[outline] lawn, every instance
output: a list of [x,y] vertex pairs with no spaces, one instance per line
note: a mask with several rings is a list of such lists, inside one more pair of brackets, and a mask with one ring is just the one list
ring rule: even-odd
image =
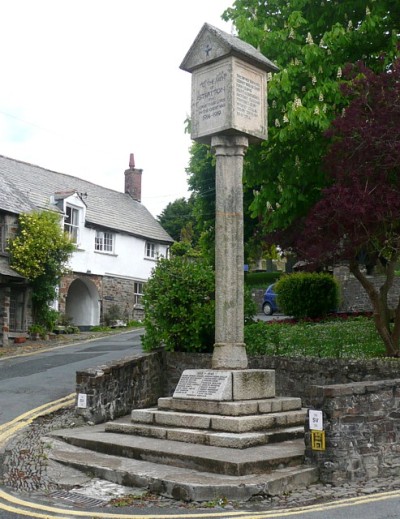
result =
[[337,318],[319,322],[307,322],[301,321],[293,323],[289,322],[260,322],[245,326],[245,339],[248,355],[257,355],[261,354],[270,355],[327,357],[342,358],[372,358],[385,356],[385,348],[375,329],[373,321],[370,317],[359,316],[345,319]]

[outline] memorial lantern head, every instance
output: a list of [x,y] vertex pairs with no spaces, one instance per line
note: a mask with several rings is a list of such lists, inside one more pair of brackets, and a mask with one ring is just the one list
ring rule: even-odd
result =
[[211,137],[218,134],[231,135],[246,135],[250,142],[265,140],[267,136],[267,72],[278,71],[278,67],[253,47],[239,39],[205,23],[186,55],[180,66],[181,69],[192,73],[191,130],[192,139],[209,145]]

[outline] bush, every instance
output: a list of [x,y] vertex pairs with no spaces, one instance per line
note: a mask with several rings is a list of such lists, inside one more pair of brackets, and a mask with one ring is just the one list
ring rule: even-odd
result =
[[146,285],[143,299],[145,316],[144,320],[145,334],[142,339],[144,349],[149,350],[163,346],[170,351],[195,351],[199,352],[212,351],[214,339],[215,306],[214,297],[214,273],[211,267],[201,260],[195,260],[186,256],[175,256],[170,259],[161,258]]
[[275,285],[275,290],[277,294],[277,303],[279,307],[285,314],[298,318],[311,318],[322,317],[337,309],[339,302],[339,286],[336,280],[330,274],[304,273],[296,273],[282,277]]

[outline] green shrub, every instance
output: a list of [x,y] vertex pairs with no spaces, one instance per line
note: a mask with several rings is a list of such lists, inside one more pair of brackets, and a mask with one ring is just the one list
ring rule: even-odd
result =
[[142,339],[144,349],[149,350],[163,346],[170,351],[212,351],[214,339],[215,306],[214,297],[214,273],[211,267],[201,260],[197,260],[183,256],[174,256],[169,259],[160,259],[149,280],[146,285],[143,299],[145,316],[144,320],[145,334]]
[[265,288],[276,281],[282,276],[282,272],[249,272],[245,274],[244,278],[245,282],[245,285],[250,287],[257,288],[255,287]]
[[329,274],[307,273],[297,273],[283,276],[275,285],[275,290],[277,294],[277,303],[279,307],[285,314],[298,318],[311,318],[322,317],[337,309],[339,302],[339,286],[335,278]]

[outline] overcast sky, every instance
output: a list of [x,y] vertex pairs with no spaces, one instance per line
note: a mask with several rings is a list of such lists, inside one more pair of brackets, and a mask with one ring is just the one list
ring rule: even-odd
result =
[[190,137],[184,134],[184,121],[190,113],[190,74],[178,68],[203,24],[207,22],[229,33],[232,26],[220,20],[222,12],[233,4],[231,0],[0,0],[0,33],[1,63],[0,88],[0,154],[60,172],[70,174],[116,190],[124,191],[124,170],[128,168],[130,152],[135,154],[136,167],[143,169],[142,202],[156,216],[174,199],[188,195],[185,170],[189,160]]

